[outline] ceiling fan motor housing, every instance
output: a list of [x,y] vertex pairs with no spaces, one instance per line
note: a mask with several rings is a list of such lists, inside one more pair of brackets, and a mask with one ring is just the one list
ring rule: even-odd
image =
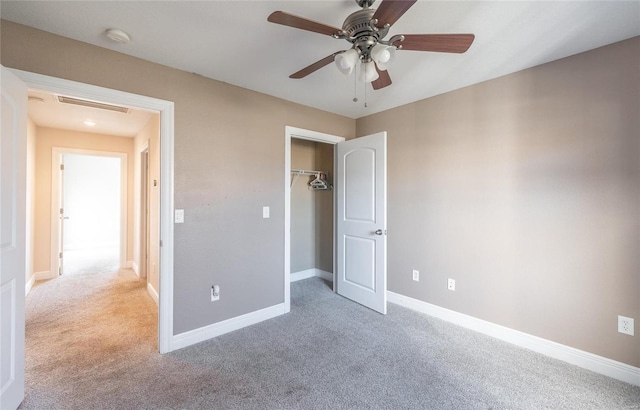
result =
[[388,27],[378,29],[372,21],[373,16],[376,10],[374,9],[364,8],[353,13],[346,18],[343,24],[342,31],[346,40],[352,43],[363,61],[367,62],[371,61],[370,50],[388,33]]

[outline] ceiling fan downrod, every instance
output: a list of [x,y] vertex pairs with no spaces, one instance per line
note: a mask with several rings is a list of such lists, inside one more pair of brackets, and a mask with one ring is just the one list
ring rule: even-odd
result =
[[367,8],[372,6],[375,1],[376,0],[355,0],[356,3],[362,8]]

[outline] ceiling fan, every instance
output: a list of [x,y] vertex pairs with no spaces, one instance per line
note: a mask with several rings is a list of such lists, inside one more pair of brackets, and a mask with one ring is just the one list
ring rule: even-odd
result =
[[454,53],[465,53],[476,37],[472,34],[417,34],[395,35],[384,41],[390,27],[418,0],[383,0],[377,9],[370,8],[376,0],[354,0],[362,9],[350,14],[345,20],[341,29],[333,27],[281,11],[275,11],[268,17],[268,21],[279,24],[330,36],[336,39],[343,39],[352,44],[351,48],[336,52],[290,75],[290,78],[297,79],[303,78],[334,61],[341,72],[349,75],[359,66],[359,77],[361,81],[370,82],[375,90],[389,86],[392,82],[387,69],[394,56],[396,50],[407,50]]

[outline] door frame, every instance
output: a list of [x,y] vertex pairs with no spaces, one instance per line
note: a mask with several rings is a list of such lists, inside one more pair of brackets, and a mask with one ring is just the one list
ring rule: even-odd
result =
[[148,269],[149,239],[149,201],[150,197],[149,192],[149,143],[147,140],[140,148],[137,154],[139,158],[140,169],[139,180],[139,192],[135,195],[139,195],[139,225],[138,223],[139,234],[137,246],[134,246],[134,254],[137,249],[139,263],[137,273],[139,278],[145,278],[148,285],[149,281]]
[[[291,140],[292,138],[324,143],[334,145],[347,139],[343,137],[289,126],[285,126],[285,167],[284,190],[285,195],[284,236],[284,313],[290,312],[290,273],[291,267],[290,260],[291,234],[290,230],[291,226],[291,189],[290,185],[291,181]],[[335,247],[335,240],[334,243],[334,261],[333,259],[334,290],[335,292],[335,274],[336,270]],[[334,218],[333,223],[335,228],[335,210],[336,204],[334,196]],[[334,160],[334,180],[337,176],[335,175],[336,165]],[[334,240],[335,238],[335,229],[334,230]]]
[[173,211],[174,205],[174,102],[155,98],[39,74],[15,69],[9,69],[31,89],[107,103],[134,107],[154,111],[160,113],[160,241],[158,331],[158,344],[160,353],[167,353],[176,349],[173,333],[174,243]]
[[60,221],[59,206],[62,195],[60,183],[60,168],[62,155],[69,154],[118,158],[120,161],[120,223],[119,256],[119,264],[121,269],[127,267],[126,252],[128,244],[127,239],[127,224],[129,217],[127,210],[128,197],[127,196],[127,181],[128,157],[126,153],[59,147],[52,147],[51,190],[51,259],[50,274],[52,278],[58,277],[59,256],[59,252],[63,252],[64,243],[60,243]]

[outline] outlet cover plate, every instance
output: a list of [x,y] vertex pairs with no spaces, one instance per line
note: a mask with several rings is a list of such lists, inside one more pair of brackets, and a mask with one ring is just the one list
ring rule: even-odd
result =
[[211,287],[211,301],[218,301],[220,298],[220,289],[218,285],[215,285]]
[[618,316],[618,332],[632,336],[634,336],[634,319],[632,318],[622,316]]
[[419,281],[419,272],[418,270],[413,270],[412,272],[414,282],[415,281]]
[[455,291],[455,279],[448,278],[448,290]]

